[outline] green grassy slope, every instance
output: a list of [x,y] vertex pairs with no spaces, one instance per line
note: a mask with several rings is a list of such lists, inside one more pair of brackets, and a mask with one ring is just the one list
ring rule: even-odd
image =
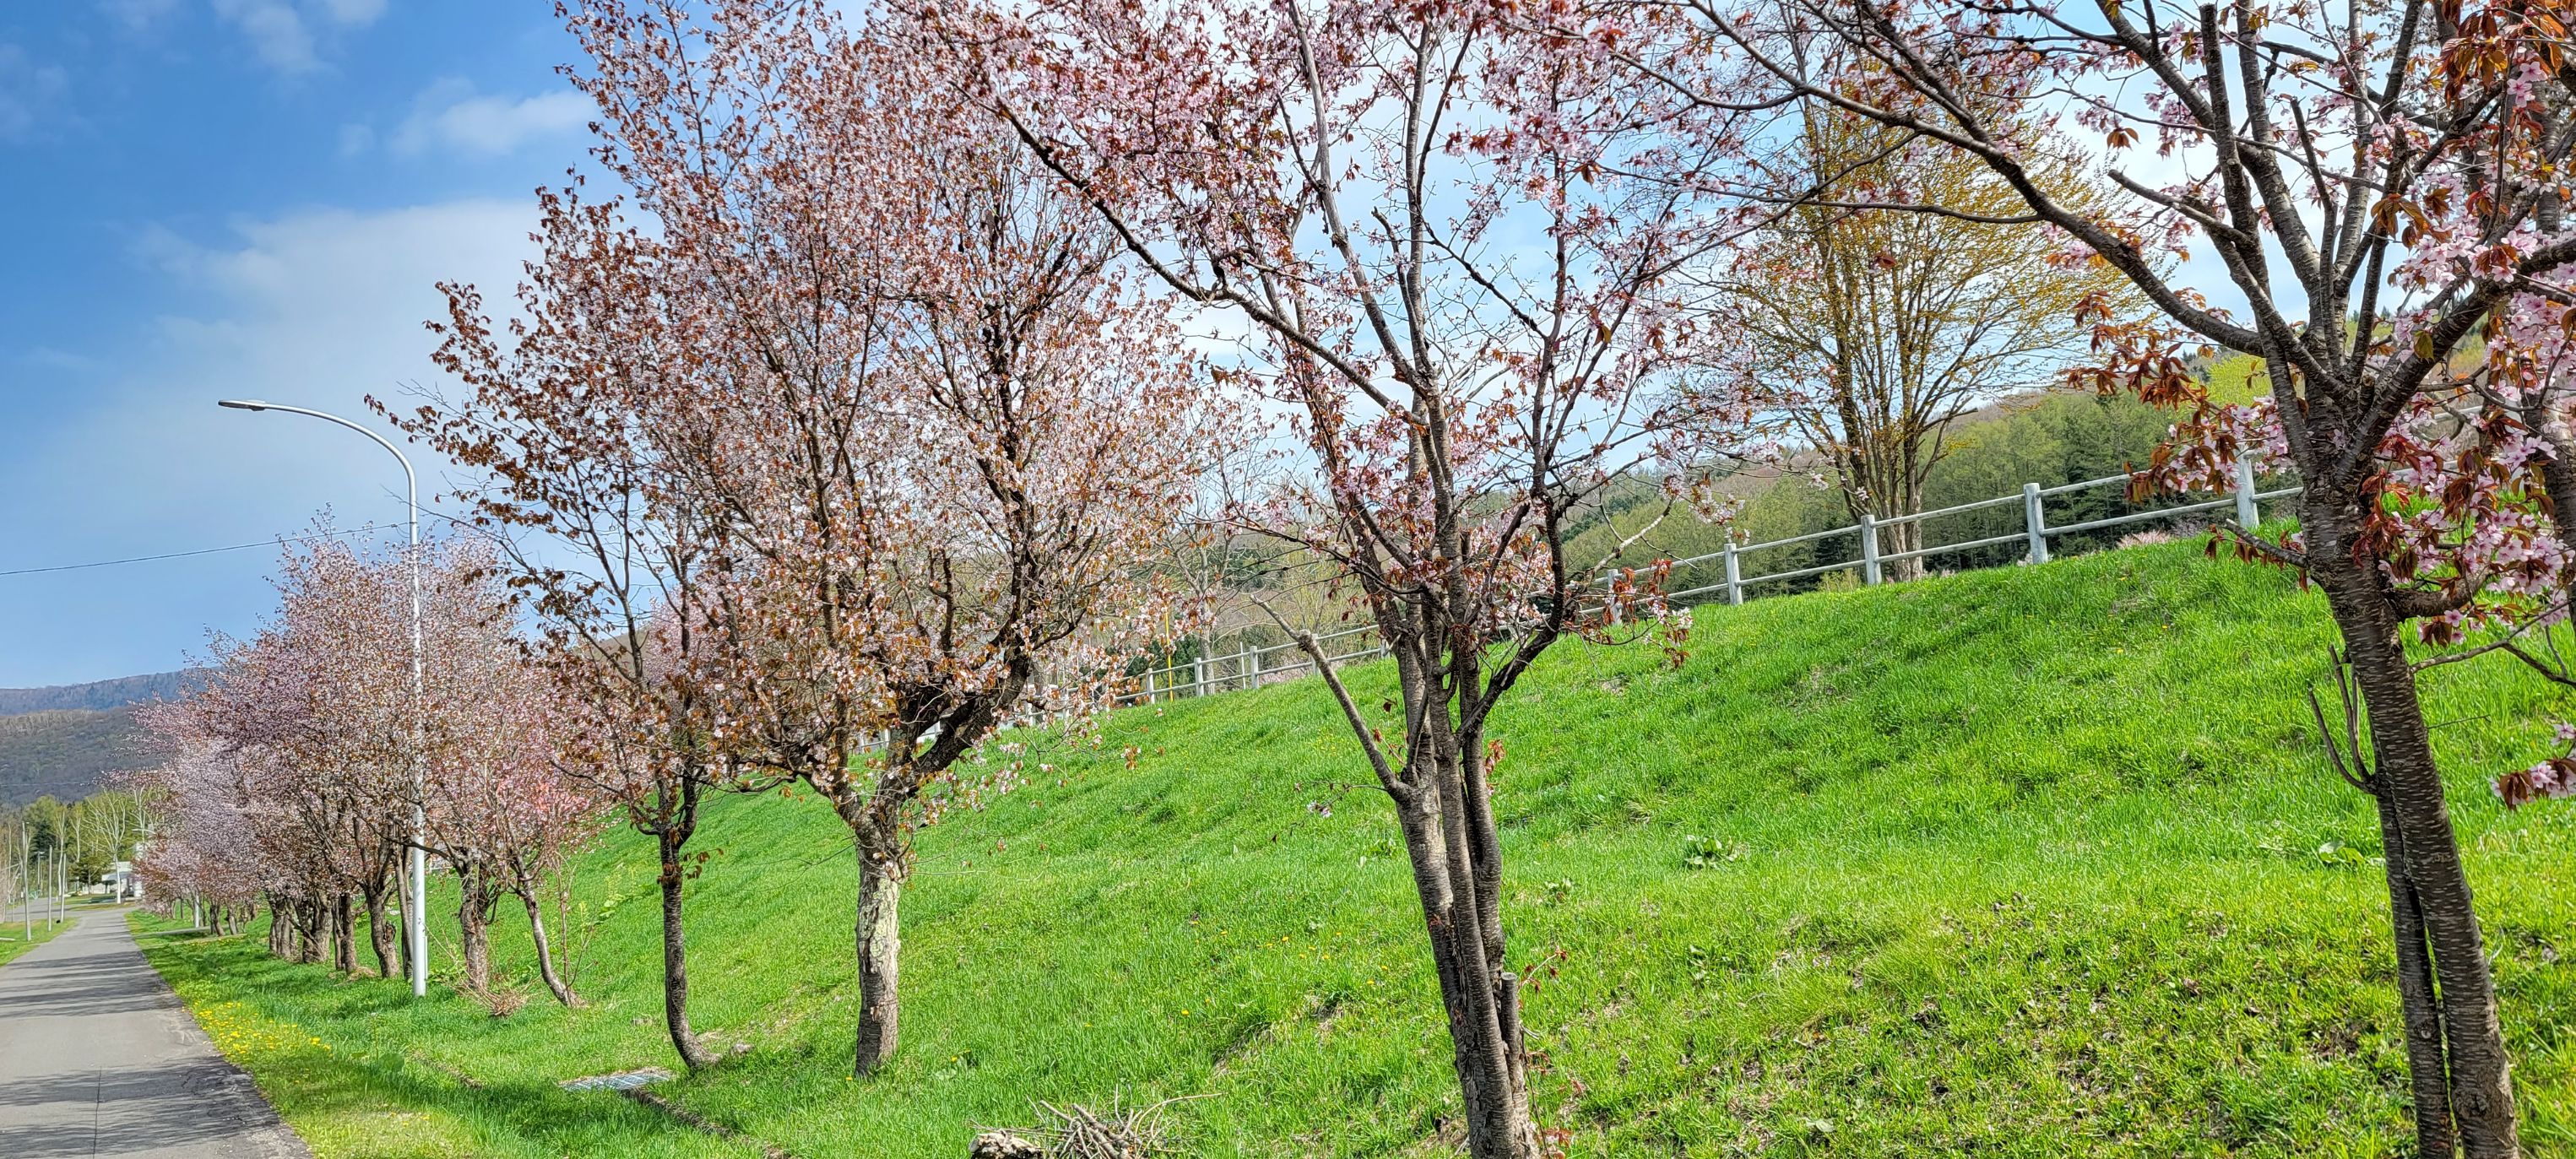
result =
[[[2323,613],[2284,576],[2171,545],[1869,590],[1702,610],[1682,669],[1650,649],[1562,648],[1515,695],[1499,725],[1512,956],[1539,980],[1529,1000],[1540,1115],[1572,1155],[2375,1155],[2404,1153],[2403,1075],[2372,815],[2317,759],[2296,691],[2322,671]],[[1030,1121],[1030,1102],[1207,1095],[1176,1110],[1197,1154],[1393,1156],[1431,1154],[1457,1104],[1432,984],[1393,823],[1317,684],[1310,681],[1115,716],[1102,755],[1051,751],[1025,787],[927,830],[905,912],[903,1056],[875,1078],[848,1079],[852,865],[836,821],[810,798],[724,801],[701,841],[715,855],[691,894],[695,1016],[719,1043],[751,1050],[713,1073],[660,1087],[675,1104],[802,1156],[960,1156],[973,1125]],[[268,1036],[237,1051],[324,1155],[754,1154],[610,1096],[558,1093],[560,1078],[669,1062],[658,1028],[651,857],[642,842],[616,835],[583,862],[576,981],[595,1004],[565,1013],[543,998],[498,1021],[452,995],[413,1007],[391,985],[265,962],[252,939],[157,943],[153,954],[191,1001]],[[2576,817],[2550,803],[2507,816],[2481,778],[2540,752],[2551,694],[2503,663],[2433,672],[2428,696],[2494,951],[2535,1154],[2576,1154]]]
[[[4,965],[44,944],[76,922],[87,911],[74,907],[68,921],[58,923],[46,920],[43,909],[32,923],[16,917],[0,922],[0,965]],[[9,910],[14,915],[21,911]]]

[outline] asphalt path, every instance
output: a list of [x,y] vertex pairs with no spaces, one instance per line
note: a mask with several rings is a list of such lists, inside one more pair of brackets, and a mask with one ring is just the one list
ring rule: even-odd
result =
[[[0,925],[17,925],[17,930],[0,929],[0,934],[13,938],[23,936],[30,909],[37,925],[42,926],[55,911],[55,902],[50,899],[41,899],[32,903],[25,902],[0,904]],[[66,901],[62,906],[66,917],[73,917],[82,912],[81,907]]]
[[107,1156],[165,1159],[309,1159],[310,1152],[279,1119],[248,1077],[221,1057],[197,1023],[138,949],[123,910],[88,910],[54,939],[0,968],[0,1155],[12,1159]]

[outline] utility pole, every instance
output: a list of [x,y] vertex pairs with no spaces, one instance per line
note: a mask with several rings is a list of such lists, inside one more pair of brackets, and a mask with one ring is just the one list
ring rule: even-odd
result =
[[413,702],[411,770],[412,803],[409,860],[409,894],[404,903],[412,988],[415,998],[426,996],[426,905],[425,742],[422,717],[425,710],[421,567],[416,473],[407,458],[395,444],[361,424],[326,412],[256,400],[219,400],[220,407],[254,412],[275,411],[319,419],[350,429],[371,439],[396,458],[406,477],[409,538],[411,679]]

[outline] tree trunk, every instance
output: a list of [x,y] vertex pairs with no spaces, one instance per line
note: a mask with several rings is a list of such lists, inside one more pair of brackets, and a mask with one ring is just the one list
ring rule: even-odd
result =
[[[1883,555],[1894,555],[1919,550],[1922,539],[1921,524],[1918,519],[1883,525],[1884,535]],[[1883,565],[1885,577],[1892,582],[1907,582],[1920,579],[1926,574],[1923,557],[1887,560]],[[1898,515],[1909,515],[1915,513],[1911,510],[1894,513]]]
[[334,968],[344,975],[355,975],[356,963],[352,898],[347,892],[334,894],[329,921]]
[[491,982],[489,920],[498,897],[484,879],[484,873],[460,866],[457,874],[460,888],[459,927],[464,990],[478,996],[490,993]]
[[380,887],[367,892],[364,897],[372,952],[381,978],[395,977],[394,962],[398,952],[395,948],[395,929],[388,923],[385,891]]
[[683,928],[683,891],[686,875],[681,859],[681,843],[686,837],[675,838],[666,830],[656,836],[660,851],[660,882],[662,894],[663,976],[666,1026],[676,1051],[686,1067],[696,1071],[715,1061],[698,1045],[687,1014],[688,986]]
[[295,902],[297,945],[297,961],[307,964],[320,964],[326,961],[327,941],[324,932],[324,908],[318,899],[300,898]]
[[[2355,562],[2350,529],[2359,522],[2322,500],[2302,504],[2311,571],[2327,596],[2367,710],[2383,829],[2395,832],[2400,844],[2386,850],[2393,879],[2402,867],[2403,886],[2392,884],[2392,924],[2408,1031],[2410,1071],[2419,1087],[2433,1074],[2447,1073],[2449,1125],[2470,1159],[2513,1159],[2520,1154],[2507,1055],[2479,925],[2410,666],[2399,637],[2400,624],[2374,569]],[[2442,1105],[2424,1106],[2419,1093],[2419,1137],[2429,1155],[2448,1155],[2449,1131],[2426,1130],[2420,1120],[2442,1118]],[[2431,989],[2405,976],[2418,952],[2429,956]]]
[[1499,863],[1489,825],[1479,828],[1478,819],[1491,820],[1483,799],[1481,774],[1461,752],[1467,744],[1438,744],[1426,739],[1410,755],[1415,768],[1437,761],[1438,777],[1416,777],[1421,789],[1397,807],[1431,946],[1453,1046],[1453,1065],[1461,1086],[1471,1159],[1538,1159],[1542,1154],[1529,1104],[1518,982],[1503,959],[1505,940],[1499,918]]
[[906,853],[880,838],[873,826],[858,831],[855,843],[860,867],[855,926],[860,1007],[856,1038],[854,1074],[864,1077],[891,1059],[898,1044],[899,1004],[900,893],[908,869]]
[[552,961],[550,944],[542,917],[542,908],[531,890],[519,893],[531,923],[533,945],[541,978],[548,989],[562,1005],[569,1008],[579,1006],[581,1002],[556,972]]
[[[2377,809],[2383,841],[2385,872],[2390,896],[2397,971],[2420,1156],[2452,1156],[2456,1150],[2447,1073],[2443,1069],[2443,1031],[2419,900],[2405,868],[2404,839],[2385,800],[2379,800]],[[2384,782],[2375,776],[2371,780],[2375,799],[2385,796]]]
[[270,901],[271,926],[268,937],[268,948],[272,956],[284,960],[292,960],[293,952],[291,919],[280,899],[272,895]]

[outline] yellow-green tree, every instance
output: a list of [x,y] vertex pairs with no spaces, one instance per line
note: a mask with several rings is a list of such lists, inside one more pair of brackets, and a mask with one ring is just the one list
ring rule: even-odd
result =
[[[1717,283],[1724,322],[1748,344],[1746,367],[1776,393],[1785,425],[1841,494],[1851,518],[1892,519],[1920,512],[1925,478],[1950,448],[1945,437],[1953,422],[2007,392],[2045,385],[2086,348],[2093,324],[2078,319],[2079,307],[2092,303],[2126,318],[2144,306],[2125,278],[2095,258],[2069,255],[2063,238],[2030,222],[2014,192],[1975,162],[1910,141],[1895,131],[1812,106],[1772,163],[1794,169],[1823,194],[1786,211],[1725,262]],[[2049,159],[2042,141],[2033,164],[2070,201],[2097,198],[2072,158]],[[1923,546],[1921,524],[1907,521],[1881,529],[1881,551],[1898,556]],[[1898,197],[1950,207],[1948,216],[1872,208]],[[1893,578],[1918,577],[1924,561],[1912,556],[1886,565]]]

